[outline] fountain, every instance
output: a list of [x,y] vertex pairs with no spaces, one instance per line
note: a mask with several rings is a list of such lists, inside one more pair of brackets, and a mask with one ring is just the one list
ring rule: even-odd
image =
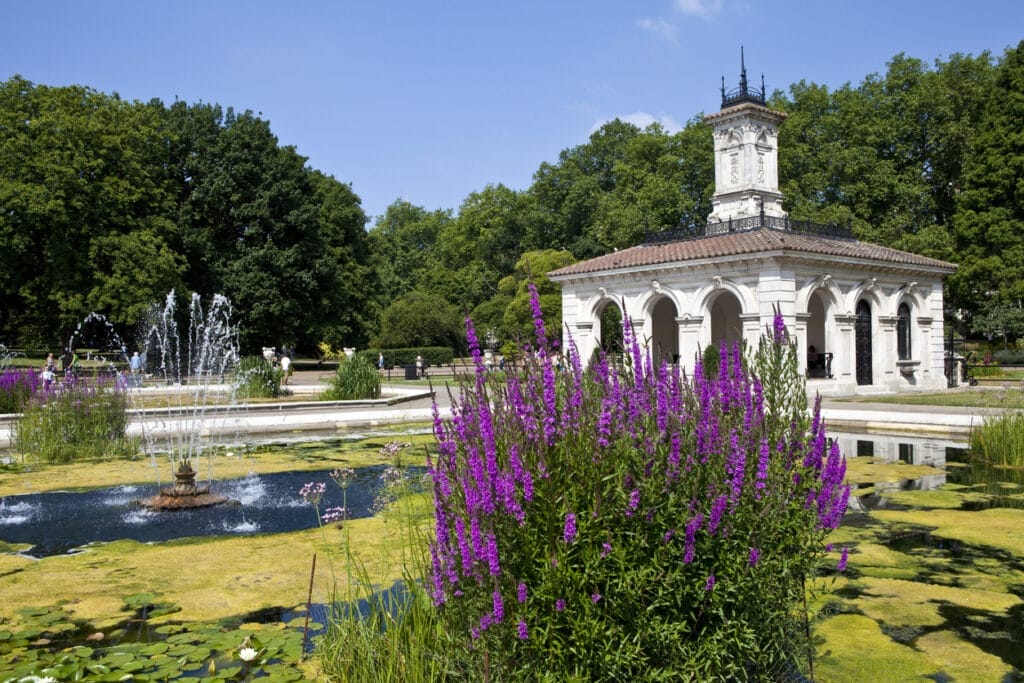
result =
[[[163,422],[144,430],[143,436],[160,484],[158,457],[162,454],[169,455],[173,485],[159,490],[157,495],[139,501],[142,506],[152,510],[175,510],[207,507],[228,502],[228,497],[211,493],[213,445],[203,438],[204,428],[210,420],[227,419],[234,402],[232,385],[225,382],[238,363],[237,329],[231,324],[231,303],[226,297],[215,295],[205,312],[197,293],[191,296],[188,313],[188,335],[184,343],[179,335],[176,299],[173,290],[166,298],[163,306],[154,306],[147,320],[142,354],[142,372],[157,379],[157,384],[171,389],[164,390],[170,402],[177,401],[177,405],[169,408]],[[197,483],[197,468],[205,451],[209,456],[207,460],[207,480],[204,486]]]

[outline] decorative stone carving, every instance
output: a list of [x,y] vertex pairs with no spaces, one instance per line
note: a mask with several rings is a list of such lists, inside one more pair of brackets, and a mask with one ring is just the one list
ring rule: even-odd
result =
[[658,294],[663,294],[662,287],[658,280],[652,280],[650,284],[652,291]]

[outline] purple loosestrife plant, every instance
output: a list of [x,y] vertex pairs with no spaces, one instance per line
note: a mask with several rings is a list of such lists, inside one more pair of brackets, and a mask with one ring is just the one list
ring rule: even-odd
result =
[[453,401],[451,419],[433,421],[439,451],[429,465],[433,482],[435,525],[427,582],[445,628],[496,678],[517,680],[526,661],[532,677],[618,680],[647,677],[736,679],[792,668],[802,647],[797,619],[804,590],[803,577],[813,575],[824,555],[823,539],[839,522],[846,507],[845,464],[836,449],[827,449],[818,409],[809,417],[794,347],[779,315],[748,359],[738,344],[722,347],[718,373],[708,377],[699,363],[691,380],[669,365],[654,366],[627,315],[622,322],[626,357],[614,363],[600,353],[585,370],[571,342],[562,372],[553,372],[553,353],[535,291],[531,290],[536,336],[526,363],[506,373],[504,386],[487,379],[472,324],[467,320],[467,337],[476,369]]

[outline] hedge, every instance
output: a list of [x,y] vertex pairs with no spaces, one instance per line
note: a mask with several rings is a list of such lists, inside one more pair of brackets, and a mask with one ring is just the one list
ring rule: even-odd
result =
[[415,363],[417,355],[422,355],[425,367],[450,365],[454,358],[453,350],[448,347],[411,347],[409,348],[399,348],[387,349],[371,348],[359,351],[357,355],[364,357],[376,367],[378,360],[379,354],[383,354],[385,361],[385,368],[389,369]]

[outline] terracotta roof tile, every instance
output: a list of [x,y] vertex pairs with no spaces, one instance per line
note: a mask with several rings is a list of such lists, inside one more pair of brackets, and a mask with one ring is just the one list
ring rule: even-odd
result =
[[610,253],[553,271],[548,275],[556,277],[630,268],[768,252],[780,252],[795,254],[812,254],[821,256],[872,260],[914,267],[954,271],[957,266],[947,262],[856,240],[835,238],[797,232],[762,228],[753,230],[652,245],[642,245]]

